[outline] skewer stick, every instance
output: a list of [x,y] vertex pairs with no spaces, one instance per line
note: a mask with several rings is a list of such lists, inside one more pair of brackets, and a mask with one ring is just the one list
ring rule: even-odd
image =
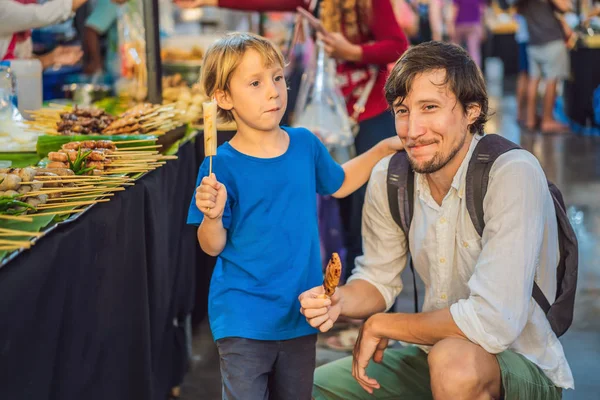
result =
[[27,222],[31,222],[32,220],[30,217],[26,216],[22,216],[4,215],[0,214],[0,219],[12,220],[17,221]]
[[105,157],[125,157],[144,156],[156,155],[160,152],[156,151],[142,151],[136,152],[132,151],[124,154],[121,154],[117,152],[106,154]]
[[29,241],[19,241],[3,239],[0,239],[0,244],[9,245],[14,245],[23,247],[28,248],[31,246],[31,242]]
[[[131,179],[128,177],[104,177],[92,175],[67,175],[62,178],[66,179],[70,179],[91,180],[118,180],[122,179],[129,180]],[[60,179],[61,177],[51,176],[37,176],[33,179],[37,180],[40,179],[44,180],[49,179]],[[22,182],[22,184],[28,184],[31,182]]]
[[154,138],[150,138],[148,139],[129,140],[123,141],[114,141],[111,143],[116,144],[128,144],[142,142],[154,142],[157,140]]
[[[56,199],[70,199],[82,196],[90,196],[94,195],[98,197],[101,197],[111,192],[122,191],[126,189],[122,187],[117,187],[115,188],[107,188],[95,190],[83,193],[77,193],[68,195],[64,195]],[[53,200],[55,199],[50,199]]]
[[39,205],[36,209],[42,210],[56,208],[62,208],[78,206],[85,205],[90,205],[98,203],[107,202],[111,201],[109,200],[111,199],[98,199],[100,200],[80,201],[73,201],[62,203],[58,203]]
[[[33,237],[33,235],[25,233],[19,233],[1,232],[0,230],[0,237],[25,237],[29,238]],[[38,237],[40,236],[35,236]]]
[[2,245],[0,245],[0,251],[11,251],[18,250],[22,248],[21,246],[20,246]]
[[135,151],[145,149],[153,149],[160,148],[163,146],[161,145],[152,145],[150,146],[142,146],[138,147],[124,148],[118,149],[118,152],[124,152]]
[[5,228],[0,228],[0,234],[10,234],[10,233],[21,236],[26,236],[24,235],[38,237],[43,236],[43,233],[39,232],[32,232],[17,230]]
[[44,204],[48,204],[52,202],[52,203],[60,201],[71,200],[81,200],[92,199],[96,199],[100,197],[107,197],[114,196],[114,193],[98,193],[100,194],[92,195],[79,196],[67,197],[63,197],[51,199],[48,199],[48,202]]
[[66,187],[60,188],[54,188],[51,190],[47,190],[33,191],[22,195],[22,197],[26,197],[37,196],[41,194],[49,194],[69,192],[76,192],[85,191],[91,189],[97,188],[97,186],[90,185],[71,188],[73,187],[65,188]]
[[54,215],[60,215],[73,214],[85,211],[87,210],[87,208],[83,208],[83,209],[70,210],[66,211],[61,211],[49,212],[41,213],[31,214],[32,217],[49,216]]

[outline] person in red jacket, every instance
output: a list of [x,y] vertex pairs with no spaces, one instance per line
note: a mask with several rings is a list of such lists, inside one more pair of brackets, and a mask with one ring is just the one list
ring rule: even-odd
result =
[[[332,6],[339,16],[336,21],[339,32],[332,31],[322,37],[329,54],[338,60],[337,72],[349,115],[354,116],[357,101],[371,77],[370,66],[378,66],[374,85],[368,97],[363,111],[358,115],[357,120],[360,128],[355,139],[355,146],[357,155],[363,154],[380,141],[395,134],[394,117],[388,109],[383,90],[388,73],[387,65],[397,60],[408,49],[408,40],[397,22],[391,0],[322,0],[321,13],[328,12],[323,10]],[[344,227],[347,252],[345,263],[345,276],[349,276],[356,257],[362,254],[361,227],[361,217],[366,185],[351,196],[341,202],[342,220]],[[310,1],[302,0],[174,0],[176,4],[183,8],[191,8],[203,6],[216,6],[239,10],[265,12],[274,11],[296,11],[297,7],[308,9]],[[331,24],[325,23],[325,28],[330,28]]]

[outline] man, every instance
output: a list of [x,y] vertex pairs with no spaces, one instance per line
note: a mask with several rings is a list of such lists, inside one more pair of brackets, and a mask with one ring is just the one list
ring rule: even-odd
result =
[[538,88],[541,78],[545,78],[545,93],[543,101],[542,114],[540,129],[542,133],[559,133],[568,131],[568,127],[555,120],[553,116],[557,85],[560,80],[568,78],[570,70],[568,49],[564,39],[565,35],[565,29],[570,29],[554,14],[568,12],[571,7],[570,0],[518,0],[517,5],[518,13],[526,19],[529,33],[529,42],[528,51],[530,81],[528,85],[526,127],[531,130],[536,127],[537,113],[537,100]]
[[[347,284],[339,288],[331,299],[319,299],[323,287],[314,288],[300,295],[301,311],[311,325],[324,332],[330,329],[340,315],[355,318],[368,318],[363,326],[352,356],[316,369],[313,397],[317,399],[429,399],[509,399],[548,400],[561,398],[561,388],[573,388],[573,378],[562,348],[544,313],[531,297],[534,278],[547,298],[553,299],[556,292],[556,268],[559,262],[558,233],[554,206],[543,171],[534,156],[523,150],[514,150],[501,155],[492,166],[484,206],[486,224],[481,239],[474,228],[465,204],[466,172],[472,154],[481,137],[488,110],[488,101],[484,81],[480,71],[464,50],[450,44],[430,42],[410,48],[396,64],[386,84],[386,98],[395,115],[396,129],[405,146],[410,163],[415,172],[413,216],[408,241],[393,219],[387,197],[386,182],[389,156],[374,168],[368,186],[363,215],[364,256],[357,258],[355,271]],[[386,313],[402,290],[401,274],[409,254],[426,287],[424,310],[418,314]],[[385,350],[389,339],[419,345]]]

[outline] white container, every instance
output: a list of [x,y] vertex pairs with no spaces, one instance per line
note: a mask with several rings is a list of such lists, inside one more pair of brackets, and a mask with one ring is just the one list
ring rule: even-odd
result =
[[26,111],[39,110],[42,106],[43,95],[42,82],[42,65],[40,61],[36,59],[26,59],[22,60],[11,60],[11,68],[16,78],[16,91],[18,102],[18,109],[25,118],[30,119],[30,115]]

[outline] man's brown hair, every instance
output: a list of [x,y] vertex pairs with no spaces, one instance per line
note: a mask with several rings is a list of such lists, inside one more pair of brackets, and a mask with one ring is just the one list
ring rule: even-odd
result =
[[482,110],[476,121],[469,126],[469,132],[484,135],[484,126],[488,119],[488,99],[485,81],[480,70],[464,49],[452,44],[433,41],[420,44],[411,48],[398,60],[390,74],[385,85],[385,97],[391,109],[397,101],[402,102],[411,90],[412,84],[416,76],[422,73],[438,70],[445,70],[445,78],[443,85],[447,85],[460,103],[466,113],[470,104],[478,104]]

